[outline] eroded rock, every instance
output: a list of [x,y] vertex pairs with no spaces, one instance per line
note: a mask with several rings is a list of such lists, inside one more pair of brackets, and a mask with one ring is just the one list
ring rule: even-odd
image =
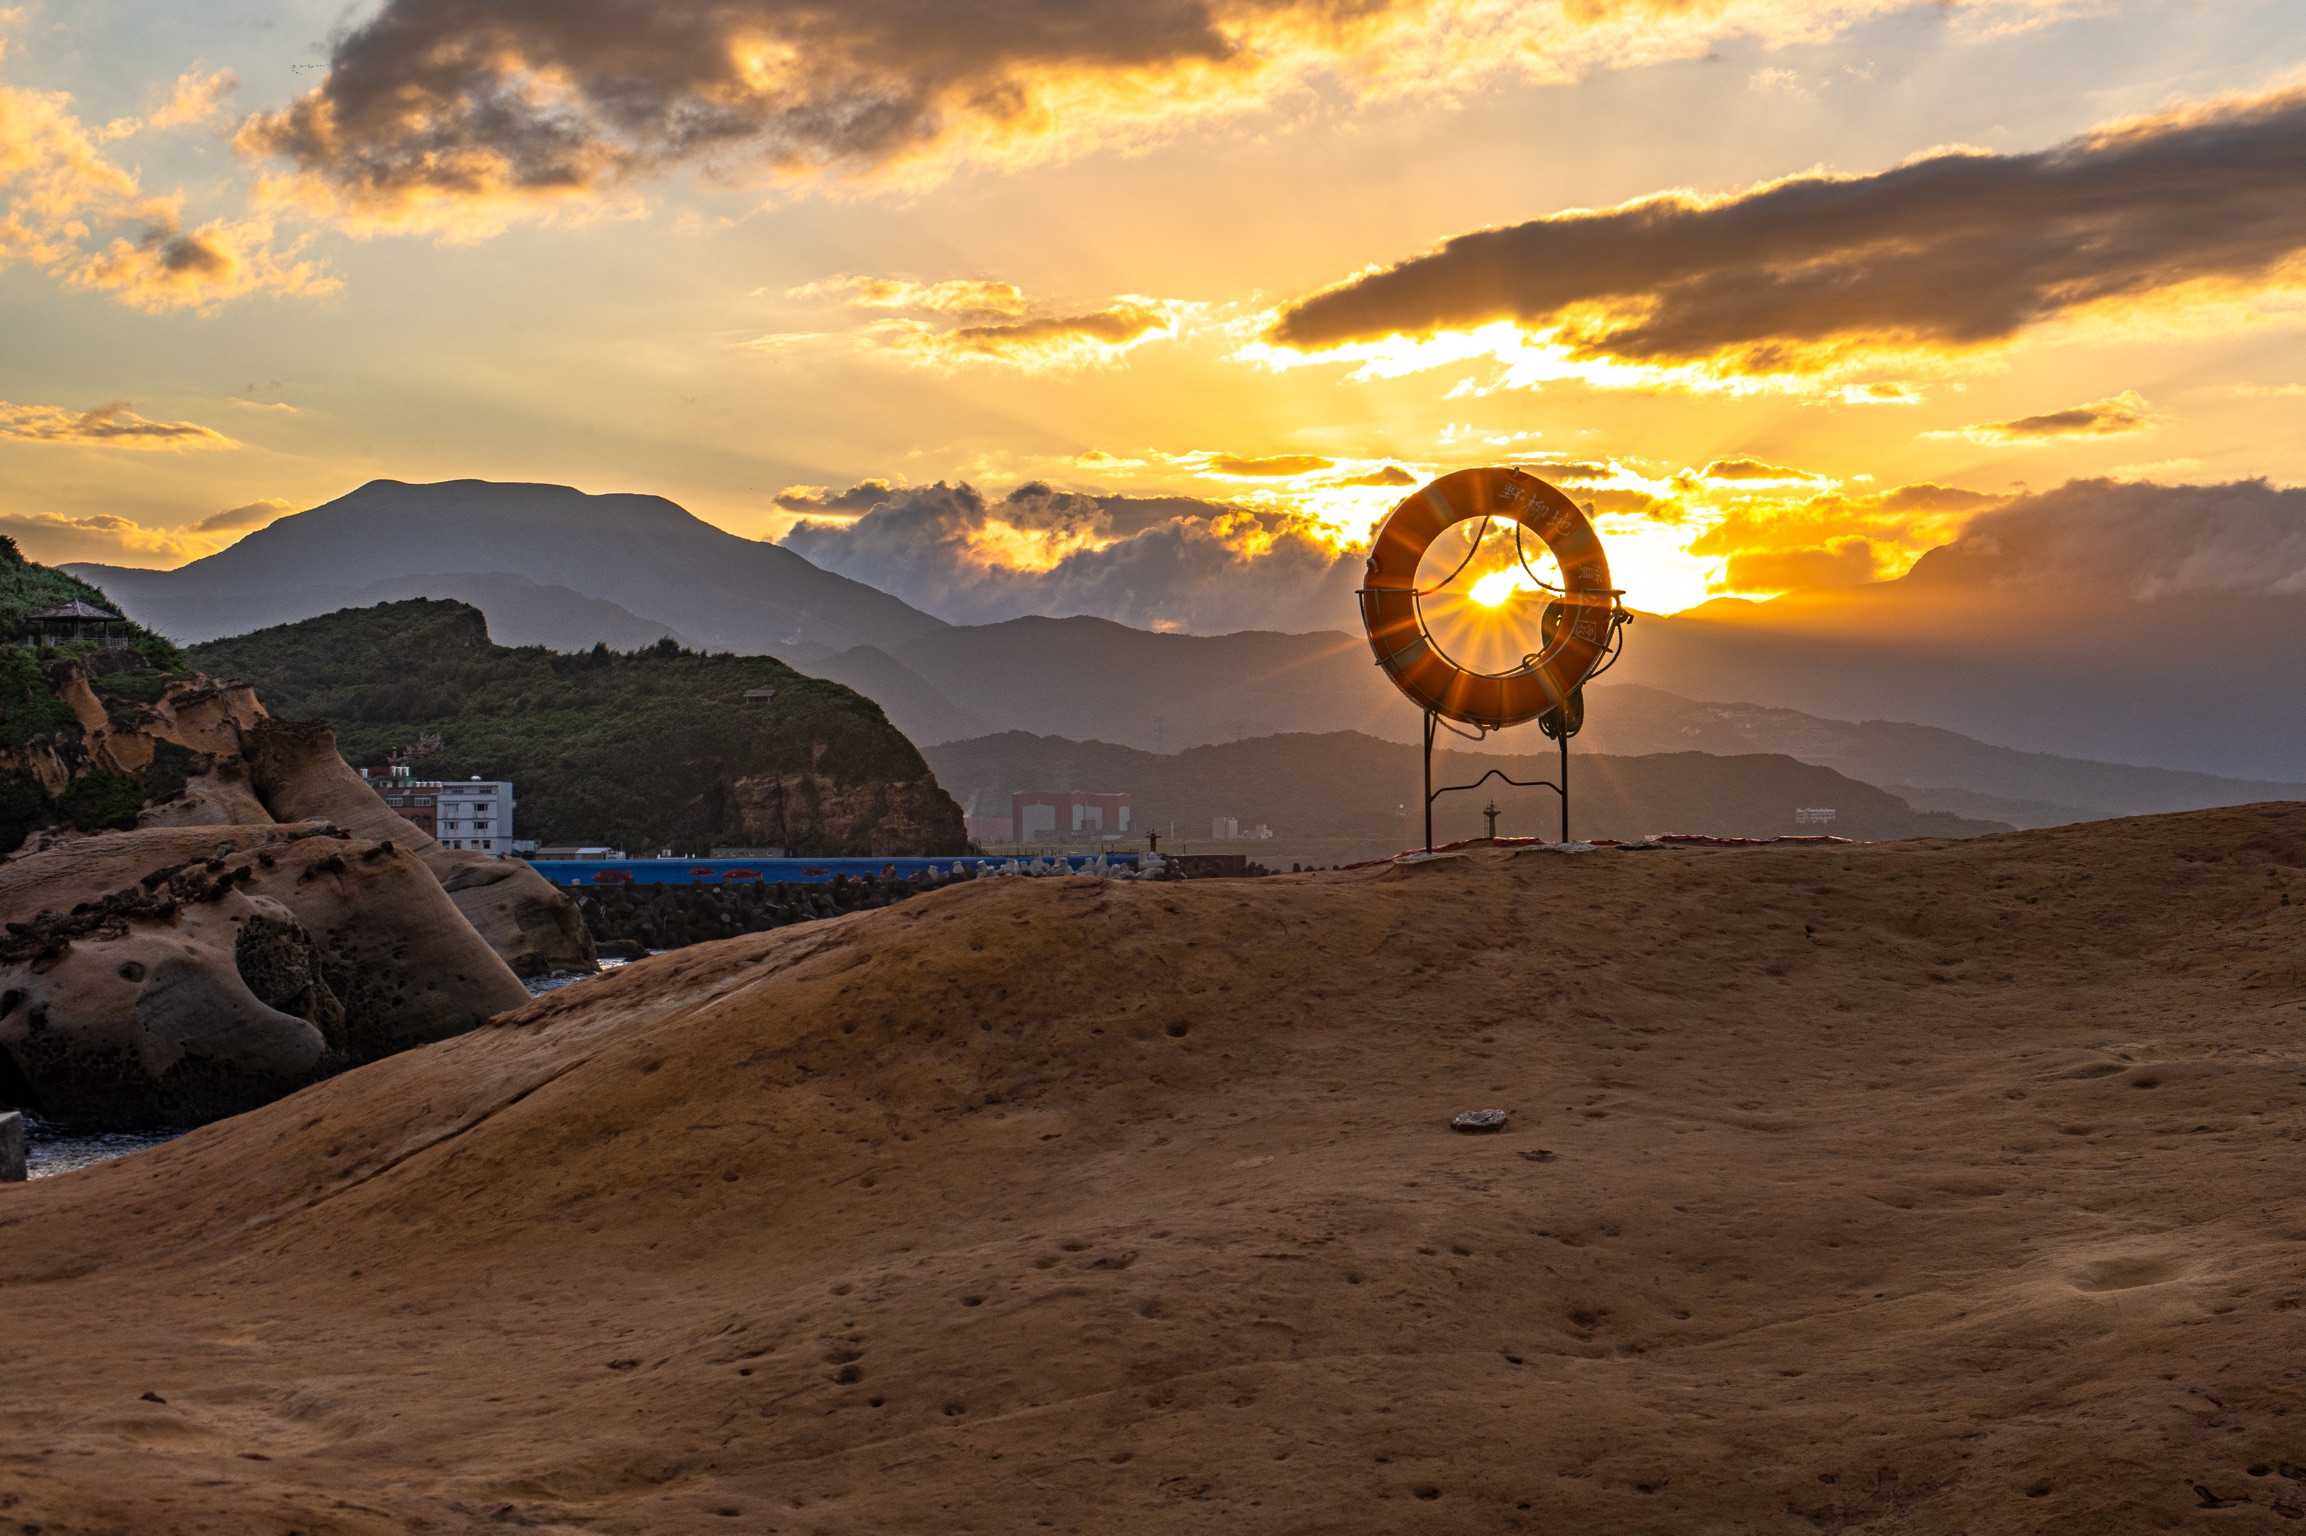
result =
[[[168,680],[149,704],[102,698],[81,661],[65,657],[42,665],[42,679],[72,721],[0,755],[0,767],[23,771],[52,800],[76,783],[101,782],[125,790],[137,829],[255,826],[323,820],[370,841],[390,841],[414,854],[432,873],[463,918],[520,975],[595,968],[587,926],[571,902],[519,860],[448,849],[392,812],[343,761],[326,722],[287,722],[270,717],[250,686],[197,677]],[[65,828],[42,828],[32,833],[19,852],[41,852],[79,834]],[[125,826],[109,814],[93,825]]]
[[212,762],[211,766],[188,776],[182,790],[170,799],[150,804],[138,816],[139,827],[225,826],[270,824],[274,818],[254,792],[245,762],[236,755]]
[[325,820],[362,837],[390,840],[413,851],[430,868],[460,913],[519,975],[537,975],[556,970],[590,971],[597,964],[591,937],[573,903],[523,861],[445,847],[394,812],[340,757],[331,728],[325,722],[266,719],[240,733],[256,793],[277,820]]
[[57,1120],[117,1126],[197,1122],[263,1103],[321,1075],[462,1032],[527,998],[519,980],[458,914],[432,874],[407,849],[313,824],[228,829],[150,828],[86,838],[0,866],[0,1093]]

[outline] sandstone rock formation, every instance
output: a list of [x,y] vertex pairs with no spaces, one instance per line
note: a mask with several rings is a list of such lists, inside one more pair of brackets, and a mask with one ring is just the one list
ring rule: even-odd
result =
[[391,811],[340,758],[330,728],[323,722],[283,722],[269,716],[251,687],[196,676],[166,682],[150,705],[108,705],[91,685],[84,662],[63,658],[45,667],[46,686],[75,718],[77,730],[46,732],[0,762],[29,772],[51,797],[63,795],[75,778],[92,771],[140,788],[147,801],[134,817],[139,827],[245,826],[324,820],[372,841],[389,841],[414,853],[432,871],[456,907],[519,975],[594,968],[595,959],[582,919],[569,901],[521,861],[447,849]]
[[[0,1396],[18,1417],[0,1466],[7,1520],[57,1532],[536,1530],[650,1532],[2029,1533],[2293,1529],[2306,1510],[2296,1358],[2301,1225],[2289,1200],[2306,1131],[2306,806],[2262,806],[1940,843],[1591,854],[1476,852],[1412,866],[1235,882],[977,881],[884,909],[654,957],[117,1164],[0,1191]],[[1504,1134],[1456,1135],[1454,1114],[1507,1109]]]
[[280,820],[325,820],[359,835],[392,841],[411,850],[432,870],[458,910],[519,975],[537,975],[556,970],[591,970],[596,965],[591,938],[574,904],[523,861],[445,847],[391,810],[340,757],[332,730],[324,721],[288,722],[268,718],[241,734],[255,792]]
[[409,851],[316,823],[293,826],[152,828],[83,837],[0,863],[0,913],[9,919],[0,947],[0,1098],[57,1120],[115,1128],[154,1123],[192,1124],[270,1101],[317,1077],[461,1032],[526,999],[525,988],[454,909],[433,876]]

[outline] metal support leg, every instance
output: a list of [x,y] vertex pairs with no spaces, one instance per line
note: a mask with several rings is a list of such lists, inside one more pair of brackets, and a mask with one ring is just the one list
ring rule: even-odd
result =
[[1424,850],[1430,854],[1433,850],[1433,823],[1432,755],[1435,732],[1435,714],[1431,709],[1424,712],[1423,729],[1424,801]]
[[1568,736],[1566,731],[1559,740],[1560,764],[1560,841],[1566,843],[1570,840],[1569,823],[1569,759]]

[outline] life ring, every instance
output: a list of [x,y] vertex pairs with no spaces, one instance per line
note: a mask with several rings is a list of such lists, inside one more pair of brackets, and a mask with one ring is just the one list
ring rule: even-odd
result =
[[[1493,729],[1519,724],[1553,711],[1578,708],[1577,690],[1603,661],[1618,620],[1618,598],[1598,536],[1580,508],[1554,486],[1518,469],[1488,467],[1451,473],[1414,492],[1394,509],[1374,537],[1360,600],[1365,629],[1378,663],[1412,703],[1453,720]],[[1420,611],[1417,573],[1424,554],[1444,529],[1475,518],[1510,519],[1535,534],[1555,556],[1563,575],[1563,591],[1547,611],[1542,645],[1520,665],[1499,675],[1474,672],[1449,659],[1429,634]]]

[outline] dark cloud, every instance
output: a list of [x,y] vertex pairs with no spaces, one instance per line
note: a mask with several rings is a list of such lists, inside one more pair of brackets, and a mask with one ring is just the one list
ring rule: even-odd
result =
[[866,480],[842,492],[815,486],[792,486],[778,493],[774,499],[776,505],[787,510],[811,513],[865,512],[900,492],[888,481]]
[[1170,62],[1225,60],[1231,47],[1200,0],[1072,0],[992,6],[940,0],[881,0],[829,6],[785,0],[392,0],[336,42],[326,82],[285,110],[252,123],[244,143],[294,160],[357,196],[386,202],[411,194],[450,197],[583,191],[654,166],[732,155],[785,168],[870,167],[928,147],[964,120],[999,120],[1026,107],[1013,76],[1030,68],[1114,70]]
[[723,172],[854,175],[947,158],[1005,159],[1059,153],[1118,131],[1136,139],[1163,123],[1252,108],[1328,74],[1358,91],[1422,80],[1428,93],[1493,69],[1547,74],[1693,54],[1721,33],[1798,37],[1896,0],[1697,0],[1542,0],[1506,8],[1460,0],[763,0],[388,0],[335,40],[325,81],[283,110],[251,119],[238,141],[248,152],[286,157],[338,202],[385,221],[490,201],[541,203],[584,196],[669,165],[702,164]]
[[2065,438],[2128,435],[2146,431],[2156,424],[2150,406],[2136,391],[2127,391],[2117,396],[2061,410],[2002,422],[1978,424],[1962,429],[1961,434],[1977,441],[2002,444],[2022,444],[2047,442]]
[[960,326],[941,330],[926,328],[892,333],[889,344],[946,364],[985,361],[1031,368],[1081,366],[1110,359],[1152,336],[1170,334],[1176,321],[1169,305],[1123,299],[1100,311]]
[[1956,512],[1977,510],[2008,498],[2002,496],[1924,482],[1897,487],[1881,498],[1880,505],[1882,510],[1894,513],[1913,512]]
[[[1351,627],[1362,558],[1336,549],[1288,514],[1263,513],[1185,498],[1089,497],[1031,484],[993,502],[970,486],[939,484],[891,493],[858,520],[844,526],[803,522],[782,541],[816,564],[880,588],[953,622],[982,623],[1026,615],[1094,615],[1141,627],[1220,633],[1257,628],[1298,632]],[[1030,548],[1016,547],[1019,537],[1041,541]]]
[[1560,331],[1583,356],[1664,362],[1711,358],[1756,371],[1820,366],[1849,342],[1957,348],[1997,342],[2083,305],[2155,294],[2193,280],[2259,283],[2306,246],[2306,88],[2108,127],[2039,154],[1937,153],[1878,175],[1804,175],[1712,202],[1677,194],[1460,236],[1432,253],[1353,280],[1287,308],[1270,339],[1302,350],[1507,320]]
[[2024,496],[1972,518],[1953,542],[1926,554],[1904,581],[1919,587],[1951,584],[2032,587],[2060,596],[2095,593],[2145,597],[2181,593],[2306,595],[2306,488],[2277,489],[2263,480],[2183,486],[2082,479],[2041,494]]
[[298,510],[295,504],[278,498],[267,498],[217,513],[193,525],[195,533],[244,532],[263,527]]

